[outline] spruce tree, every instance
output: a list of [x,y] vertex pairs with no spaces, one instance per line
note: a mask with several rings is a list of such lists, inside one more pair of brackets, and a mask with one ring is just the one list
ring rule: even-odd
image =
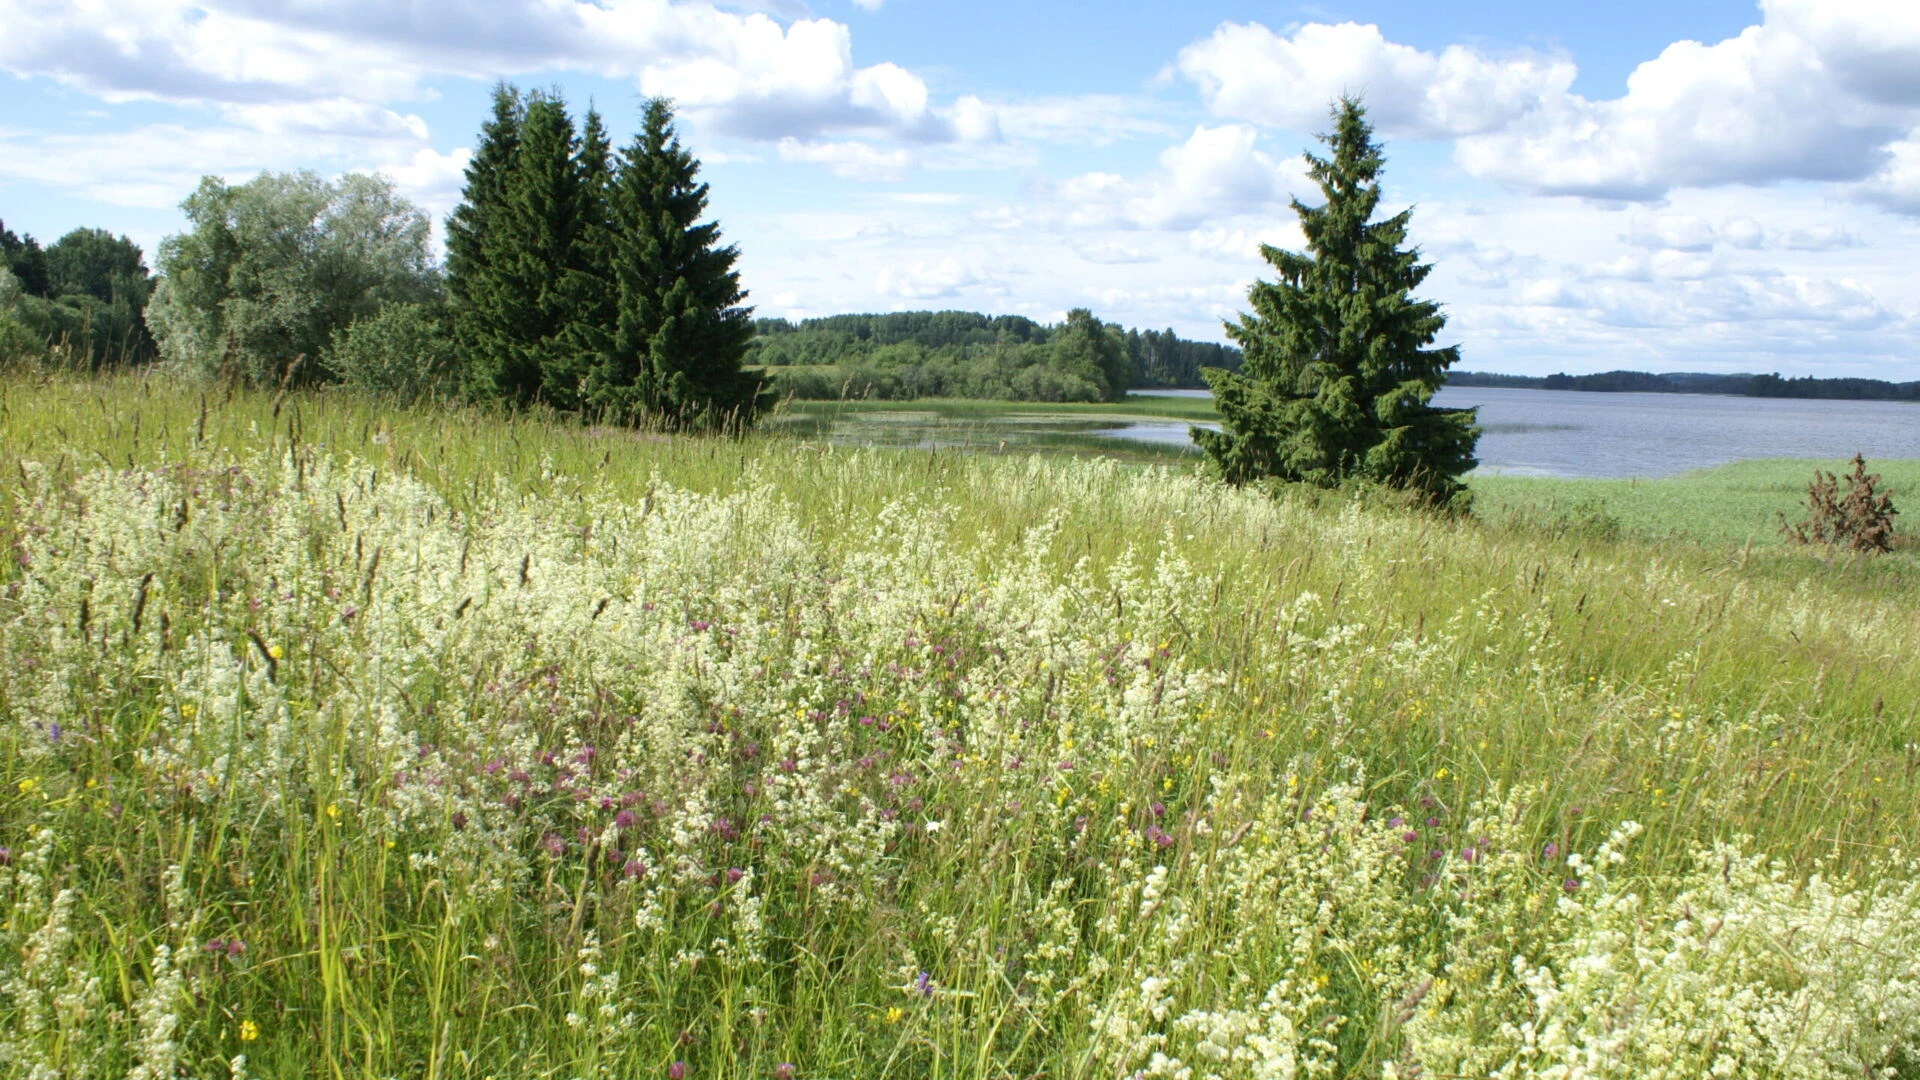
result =
[[524,104],[517,89],[502,81],[493,88],[493,116],[483,124],[479,141],[466,166],[463,198],[446,222],[446,276],[448,293],[457,308],[481,302],[490,287],[485,254],[492,231],[504,208],[505,178],[517,150]]
[[499,393],[500,374],[508,367],[505,286],[493,260],[495,250],[509,246],[506,191],[509,175],[517,158],[526,104],[517,88],[503,82],[495,85],[492,116],[482,127],[480,140],[466,167],[463,199],[447,221],[447,286],[460,358],[459,380],[468,396],[489,401]]
[[562,99],[537,92],[528,96],[519,131],[519,144],[505,178],[502,212],[484,255],[499,289],[493,324],[474,360],[481,364],[494,396],[516,405],[540,401],[564,410],[577,407],[579,382],[586,373],[570,332],[575,316],[573,295],[576,276],[585,260],[583,246],[586,206],[575,129]]
[[448,277],[468,394],[519,405],[540,402],[562,410],[577,410],[582,405],[581,388],[602,339],[586,329],[611,317],[604,271],[605,196],[607,150],[605,132],[592,112],[586,137],[578,138],[564,102],[557,94],[535,92],[525,95],[504,84],[496,89],[494,114],[469,165],[463,202],[448,222]]
[[585,397],[585,385],[611,346],[616,312],[610,203],[613,183],[612,150],[601,116],[591,106],[583,118],[578,158],[581,186],[581,228],[576,238],[577,250],[566,289],[573,316],[568,330],[572,353],[577,359],[578,371],[571,374],[579,407],[592,409]]
[[706,210],[708,185],[696,181],[699,164],[676,137],[670,103],[657,97],[646,104],[642,128],[621,155],[611,194],[611,237],[616,314],[612,341],[587,380],[587,406],[618,420],[650,418],[669,428],[728,426],[749,424],[767,399],[760,376],[741,367],[753,329],[734,266],[738,249],[720,245],[718,224],[700,221]]
[[1458,357],[1457,347],[1429,348],[1446,322],[1437,304],[1410,296],[1432,269],[1418,262],[1418,248],[1403,249],[1411,210],[1373,222],[1381,196],[1378,177],[1384,162],[1360,102],[1344,97],[1333,110],[1334,131],[1321,138],[1331,152],[1326,160],[1306,153],[1310,177],[1321,187],[1325,204],[1314,208],[1292,201],[1309,249],[1304,255],[1263,245],[1262,254],[1280,275],[1277,282],[1256,281],[1248,295],[1253,310],[1226,331],[1246,351],[1242,370],[1203,369],[1222,418],[1223,431],[1194,430],[1194,437],[1225,481],[1240,484],[1269,477],[1330,486],[1352,478],[1412,490],[1433,503],[1447,502],[1463,490],[1458,478],[1475,464],[1474,410],[1434,408],[1429,401]]

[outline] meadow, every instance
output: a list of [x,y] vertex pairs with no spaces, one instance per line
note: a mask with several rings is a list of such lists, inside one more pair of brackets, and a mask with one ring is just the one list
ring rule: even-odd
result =
[[1867,562],[1705,534],[1654,544],[1629,491],[1476,485],[1480,517],[1436,519],[1352,495],[1234,491],[1201,481],[1191,466],[1060,455],[852,449],[792,434],[681,440],[470,411],[388,408],[349,396],[203,391],[157,381],[0,378],[0,974],[0,1067],[26,1077],[1081,1078],[1920,1076],[1920,588],[1908,554]]

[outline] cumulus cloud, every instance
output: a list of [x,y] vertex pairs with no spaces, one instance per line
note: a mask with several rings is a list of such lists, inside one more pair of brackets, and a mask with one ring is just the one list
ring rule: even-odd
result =
[[1889,210],[1920,217],[1920,132],[1889,146],[1888,161],[1879,172],[1854,188],[1855,195]]
[[1197,126],[1185,142],[1166,148],[1159,157],[1159,168],[1139,179],[1095,171],[1061,182],[1051,194],[1063,209],[1066,226],[1078,228],[1190,229],[1205,222],[1285,206],[1293,189],[1306,186],[1301,170],[1293,161],[1280,162],[1256,148],[1258,134],[1250,125],[1232,124],[1215,127]]
[[1597,101],[1567,92],[1549,95],[1531,112],[1502,129],[1464,138],[1457,146],[1456,159],[1471,173],[1529,190],[1636,199],[1656,198],[1676,187],[1799,180],[1859,182],[1882,172],[1889,160],[1889,146],[1920,119],[1920,6],[1877,2],[1841,4],[1811,0],[1765,0],[1763,22],[1719,43],[1676,42],[1632,72],[1622,97]]
[[254,107],[331,100],[386,102],[420,96],[425,80],[441,75],[483,79],[555,69],[634,78],[644,92],[670,94],[723,130],[759,138],[810,137],[833,131],[869,131],[927,140],[953,137],[951,124],[930,108],[922,79],[895,65],[855,66],[847,26],[827,19],[798,18],[785,25],[767,15],[664,0],[497,0],[477,5],[431,0],[405,4],[358,0],[314,4],[285,0],[98,0],[0,0],[0,68],[22,75],[44,75],[111,101],[142,99]]
[[1219,115],[1297,131],[1324,128],[1330,102],[1344,94],[1365,95],[1374,123],[1387,135],[1421,138],[1447,138],[1501,129],[1567,91],[1577,73],[1570,59],[1525,53],[1495,59],[1455,45],[1436,54],[1389,42],[1376,25],[1308,23],[1283,36],[1259,24],[1224,23],[1211,36],[1180,51],[1177,70],[1198,86],[1208,107]]
[[1455,159],[1468,173],[1527,191],[1633,201],[1657,199],[1675,188],[1806,180],[1857,184],[1855,194],[1893,210],[1920,214],[1920,4],[1899,0],[1764,0],[1762,22],[1718,43],[1677,41],[1632,72],[1623,96],[1594,100],[1570,91],[1576,70],[1570,58],[1522,52],[1498,56],[1456,45],[1434,53],[1389,41],[1372,25],[1309,23],[1282,34],[1257,24],[1228,23],[1180,52],[1177,67],[1216,114],[1289,130],[1323,128],[1327,103],[1342,92],[1363,94],[1376,123],[1387,136],[1456,140]]

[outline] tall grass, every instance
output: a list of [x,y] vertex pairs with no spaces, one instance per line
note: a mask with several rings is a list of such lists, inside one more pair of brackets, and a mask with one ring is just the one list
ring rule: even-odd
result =
[[13,554],[0,578],[0,846],[0,1058],[15,1075],[950,1077],[1581,1075],[1913,1076],[1920,1019],[1920,897],[1912,864],[1920,792],[1920,612],[1911,589],[1790,551],[1742,551],[1423,517],[1335,497],[1228,492],[1183,470],[1092,461],[839,450],[787,439],[668,439],[460,411],[392,410],[346,397],[207,395],[157,382],[0,381],[0,539]]

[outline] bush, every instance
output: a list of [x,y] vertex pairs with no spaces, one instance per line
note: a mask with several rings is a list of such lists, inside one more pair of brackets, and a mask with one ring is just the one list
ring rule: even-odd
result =
[[0,310],[0,370],[19,364],[32,363],[44,358],[46,351],[43,340],[23,325],[9,313]]
[[1805,545],[1818,544],[1836,547],[1843,546],[1858,553],[1879,553],[1891,550],[1895,510],[1888,493],[1874,490],[1881,478],[1879,474],[1866,474],[1863,456],[1857,453],[1851,460],[1852,471],[1844,477],[1816,469],[1814,481],[1807,488],[1808,518],[1799,524],[1790,524],[1781,515],[1781,531],[1788,541]]
[[45,337],[33,333],[18,317],[18,309],[25,295],[20,282],[4,262],[0,262],[0,368],[40,359],[45,353]]
[[324,356],[324,369],[333,377],[359,390],[403,403],[447,396],[456,389],[455,353],[439,308],[432,304],[398,303],[385,306],[376,313],[336,332]]

